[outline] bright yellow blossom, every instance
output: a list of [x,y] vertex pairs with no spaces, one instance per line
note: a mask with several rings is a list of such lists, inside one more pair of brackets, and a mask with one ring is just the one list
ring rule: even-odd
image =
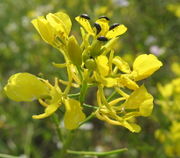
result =
[[41,105],[45,108],[44,113],[37,115],[35,115],[31,116],[35,119],[42,119],[47,117],[51,115],[63,104],[65,104],[66,110],[66,112],[64,118],[65,126],[66,128],[71,130],[77,128],[80,122],[81,122],[85,119],[85,115],[82,111],[82,109],[80,105],[80,102],[76,100],[67,98],[66,96],[61,90],[58,85],[58,81],[56,78],[55,83],[54,87],[47,81],[43,79],[41,79],[31,74],[27,73],[18,73],[12,76],[9,78],[8,83],[4,88],[4,89],[8,97],[13,100],[18,101],[29,101],[38,100]]
[[52,45],[57,47],[58,45],[62,44],[66,44],[66,41],[69,35],[71,29],[71,25],[72,25],[71,21],[68,15],[62,12],[59,12],[54,14],[50,13],[46,17],[39,17],[36,19],[32,20],[32,23],[41,36],[44,41]]

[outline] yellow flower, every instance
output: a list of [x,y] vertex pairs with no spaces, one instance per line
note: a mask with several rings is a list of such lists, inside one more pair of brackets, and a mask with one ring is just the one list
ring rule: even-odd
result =
[[141,86],[141,87],[134,91],[129,97],[124,104],[120,105],[125,108],[125,110],[131,109],[131,110],[135,109],[133,110],[139,110],[135,112],[131,112],[127,113],[127,116],[125,114],[124,118],[129,117],[133,116],[132,117],[137,115],[138,116],[149,116],[151,114],[153,107],[153,96],[147,92],[146,88],[143,86]]
[[162,96],[166,98],[166,97],[170,97],[172,95],[173,91],[173,87],[172,83],[167,84],[163,86],[162,86],[159,82],[157,86],[158,88],[158,89],[160,92]]
[[139,56],[135,59],[135,60],[133,64],[133,70],[132,74],[134,78],[135,81],[138,81],[144,79],[148,77],[154,73],[156,71],[162,66],[162,62],[157,59],[157,57],[151,54],[147,55],[148,54],[143,54]]
[[39,18],[32,20],[32,23],[38,32],[41,36],[42,38],[46,43],[53,44],[53,41],[54,43],[56,37],[55,36],[55,31],[47,20],[43,17],[39,17]]
[[5,91],[7,96],[11,99],[15,101],[30,101],[41,98],[41,97],[46,96],[48,95],[49,89],[44,82],[43,82],[37,77],[31,74],[27,73],[19,73],[12,75],[9,79],[7,84],[4,88]]
[[58,43],[56,42],[60,42],[64,44],[65,44],[70,32],[72,23],[68,15],[62,12],[59,12],[54,14],[50,13],[46,17],[39,17],[36,19],[32,20],[32,23],[41,36],[44,41],[52,45],[54,45]]
[[65,114],[64,119],[65,128],[70,129],[68,130],[76,129],[79,125],[81,122],[85,120],[85,115],[82,111],[82,107],[80,106],[80,102],[76,100],[72,99],[66,99],[65,102],[65,106],[66,110]]
[[174,88],[174,92],[176,93],[180,93],[180,77],[178,78],[177,78],[173,80],[172,79],[172,84]]
[[45,108],[44,113],[32,116],[33,119],[42,119],[47,117],[51,115],[64,103],[66,108],[66,110],[64,118],[65,126],[66,128],[71,130],[77,128],[80,122],[82,122],[85,118],[85,114],[84,114],[80,105],[80,102],[73,99],[67,98],[64,95],[58,85],[58,81],[59,80],[55,79],[55,85],[53,86],[47,81],[39,78],[31,74],[27,73],[18,73],[14,75],[9,78],[8,83],[4,88],[4,89],[8,97],[13,100],[18,101],[33,101],[34,99],[38,99],[40,104]]
[[79,23],[89,34],[98,38],[99,37],[103,37],[101,36],[108,38],[106,39],[111,39],[123,34],[124,33],[126,32],[127,28],[123,25],[117,24],[117,23],[111,26],[109,26],[109,20],[108,18],[103,16],[99,18],[99,19],[95,21],[94,26],[94,28],[92,28],[89,22],[90,18],[85,14],[81,14],[83,15],[78,16],[75,18],[78,23],[79,21]]

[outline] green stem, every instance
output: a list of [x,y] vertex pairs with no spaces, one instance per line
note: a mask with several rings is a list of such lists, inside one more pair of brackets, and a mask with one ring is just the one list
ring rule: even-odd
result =
[[99,107],[88,104],[83,103],[83,106],[86,107],[94,109],[99,109],[97,108]]
[[68,150],[67,152],[70,154],[82,155],[91,156],[104,156],[118,154],[128,150],[127,148],[121,148],[123,149],[119,149],[105,152],[101,152],[87,151],[78,151]]
[[112,91],[114,92],[107,98],[107,101],[109,101],[114,97],[117,92],[116,91]]
[[20,156],[15,156],[4,154],[0,154],[0,158],[20,158]]
[[72,130],[71,132],[70,130],[67,136],[67,138],[64,143],[60,153],[60,158],[65,158],[66,154],[67,154],[67,150],[71,143],[75,134],[75,130]]
[[88,88],[87,82],[85,80],[84,82],[83,80],[82,85],[80,92],[79,100],[81,104],[82,105],[83,105],[85,98],[86,92]]
[[61,131],[59,127],[59,122],[58,118],[56,114],[53,114],[52,117],[52,119],[55,124],[57,133],[60,141],[63,142],[63,139]]
[[68,97],[75,97],[80,95],[80,93],[77,93],[73,94],[68,94]]
[[90,113],[92,114],[88,116],[84,121],[79,124],[79,127],[88,121],[95,116],[95,115],[94,111],[93,113]]
[[80,66],[76,66],[77,69],[80,77],[82,82],[83,79],[82,72],[81,71],[81,67]]

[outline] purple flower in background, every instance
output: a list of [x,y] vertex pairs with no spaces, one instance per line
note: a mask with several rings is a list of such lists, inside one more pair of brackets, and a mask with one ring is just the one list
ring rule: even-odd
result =
[[117,5],[121,7],[127,7],[129,5],[129,1],[127,0],[114,0],[112,1],[116,4],[114,5]]
[[165,53],[165,48],[161,47],[160,47],[157,45],[152,45],[149,50],[150,50],[150,53],[155,54],[153,55],[159,56]]

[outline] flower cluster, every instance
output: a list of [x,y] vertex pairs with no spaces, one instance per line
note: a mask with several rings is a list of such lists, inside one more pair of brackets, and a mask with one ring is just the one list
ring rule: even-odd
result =
[[[74,129],[78,127],[80,123],[85,120],[85,115],[82,110],[84,104],[86,92],[89,87],[97,87],[97,101],[96,110],[93,112],[98,119],[105,121],[111,124],[123,126],[133,132],[139,132],[141,128],[132,120],[139,116],[148,116],[151,114],[153,107],[153,97],[146,89],[144,85],[139,86],[137,82],[146,78],[147,78],[160,68],[163,64],[152,54],[142,54],[136,58],[131,69],[128,63],[119,56],[115,54],[113,47],[120,35],[124,34],[127,30],[126,26],[116,23],[109,26],[110,19],[105,16],[100,17],[91,26],[91,19],[87,14],[83,14],[75,18],[78,23],[82,26],[81,29],[82,41],[80,45],[74,36],[70,34],[72,24],[68,15],[62,12],[59,12],[54,14],[50,13],[45,17],[40,17],[31,21],[32,23],[41,36],[44,41],[59,50],[63,55],[66,63],[54,63],[54,66],[60,68],[66,68],[67,70],[68,82],[55,77],[55,86],[51,85],[48,81],[28,73],[19,73],[11,76],[7,84],[4,89],[8,97],[16,101],[31,101],[37,98],[39,102],[45,109],[45,113],[38,115],[33,115],[33,119],[41,119],[49,116],[64,104],[66,111],[64,117],[65,128]],[[80,91],[78,100],[71,97],[70,92],[72,88],[78,88]],[[111,89],[116,96],[106,98],[105,89]],[[62,91],[59,84],[63,84],[67,87]]]

